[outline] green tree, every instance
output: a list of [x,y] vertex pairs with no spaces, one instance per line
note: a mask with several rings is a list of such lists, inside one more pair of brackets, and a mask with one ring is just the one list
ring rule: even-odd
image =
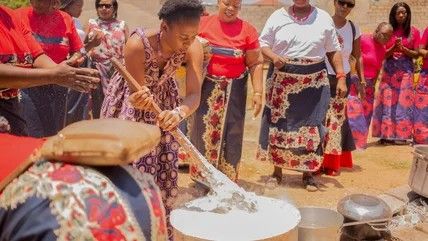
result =
[[17,8],[24,6],[28,6],[29,4],[29,0],[0,0],[0,5],[4,5],[14,9]]

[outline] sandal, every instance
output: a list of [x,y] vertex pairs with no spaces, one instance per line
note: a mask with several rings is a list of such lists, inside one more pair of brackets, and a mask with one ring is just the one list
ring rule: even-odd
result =
[[303,174],[302,180],[305,187],[307,191],[312,192],[314,192],[319,190],[319,184],[314,178],[311,174]]

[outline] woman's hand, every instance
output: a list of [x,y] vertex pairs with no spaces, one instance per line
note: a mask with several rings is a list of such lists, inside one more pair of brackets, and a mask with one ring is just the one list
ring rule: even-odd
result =
[[152,106],[154,102],[153,96],[150,91],[146,86],[142,86],[140,90],[134,93],[129,96],[129,101],[135,108],[148,111],[152,110]]
[[262,93],[256,92],[253,94],[252,101],[252,105],[254,109],[253,110],[253,118],[256,118],[259,114],[261,110],[262,106]]
[[100,80],[98,71],[93,69],[85,68],[76,68],[69,66],[66,62],[62,62],[64,63],[59,64],[55,67],[51,69],[52,73],[51,75],[54,83],[68,88],[71,88],[80,92],[88,92],[93,89],[96,89]]
[[336,90],[336,95],[341,98],[347,97],[346,96],[347,92],[346,79],[345,77],[340,77],[342,78],[339,78],[337,83]]
[[357,86],[358,90],[358,92],[360,100],[364,100],[366,97],[365,91],[366,85],[367,85],[365,81],[360,81]]
[[162,111],[158,116],[158,126],[162,129],[166,131],[170,131],[176,128],[182,119],[181,118],[178,112],[179,111],[173,110],[164,110],[166,111]]
[[104,38],[104,33],[101,31],[96,29],[91,32],[90,32],[85,40],[85,48],[87,52],[100,45],[103,38]]
[[272,60],[272,61],[274,65],[277,69],[281,69],[285,64],[286,63],[286,59],[285,58],[278,55],[276,55]]

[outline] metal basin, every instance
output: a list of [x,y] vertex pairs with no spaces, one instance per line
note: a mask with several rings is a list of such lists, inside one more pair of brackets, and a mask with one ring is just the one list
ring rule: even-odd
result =
[[335,211],[326,208],[314,207],[303,207],[299,209],[301,216],[301,221],[298,226],[298,241],[336,241],[340,240],[340,230],[344,220],[343,216],[339,213]]

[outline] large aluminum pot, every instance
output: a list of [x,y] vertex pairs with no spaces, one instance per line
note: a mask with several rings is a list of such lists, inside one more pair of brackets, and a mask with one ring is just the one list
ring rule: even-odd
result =
[[[365,221],[387,219],[392,218],[392,212],[389,206],[381,199],[373,196],[362,194],[353,194],[345,197],[338,202],[337,211],[345,217],[345,223],[360,221]],[[375,223],[377,224],[366,223],[344,227],[342,231],[345,235],[345,236],[352,237],[358,240],[378,240],[384,237],[389,237],[389,232],[387,226],[388,222]]]
[[414,148],[414,153],[413,151],[414,156],[409,178],[408,183],[412,190],[421,196],[428,197],[428,145],[415,145]]
[[315,207],[303,207],[299,209],[301,216],[301,221],[298,227],[298,241],[336,241],[340,240],[341,232],[340,232],[342,224],[343,224],[344,218],[341,214],[333,210],[325,208]]

